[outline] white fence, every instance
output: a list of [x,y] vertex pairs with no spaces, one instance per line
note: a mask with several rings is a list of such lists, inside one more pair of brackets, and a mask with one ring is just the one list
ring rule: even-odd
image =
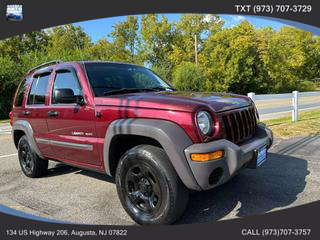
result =
[[280,116],[292,113],[292,121],[298,121],[299,117],[299,111],[304,111],[313,109],[320,108],[320,92],[303,92],[293,91],[292,93],[278,94],[265,94],[257,95],[252,92],[247,94],[255,103],[257,107],[260,116],[265,119],[269,119],[276,118]]

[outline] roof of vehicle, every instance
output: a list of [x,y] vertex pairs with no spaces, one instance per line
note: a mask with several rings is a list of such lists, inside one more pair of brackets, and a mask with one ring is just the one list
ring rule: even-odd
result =
[[107,63],[116,64],[131,65],[140,66],[140,65],[128,63],[122,62],[116,62],[101,60],[82,60],[80,61],[74,61],[72,62],[79,63]]
[[90,63],[107,63],[114,64],[129,65],[133,66],[142,67],[142,66],[135,64],[126,63],[122,62],[117,62],[98,60],[87,60],[73,61],[65,62],[61,60],[53,60],[39,65],[32,68],[28,71],[27,75],[31,74],[37,71],[40,71],[51,66],[52,67],[61,64],[72,64],[77,63],[75,64]]

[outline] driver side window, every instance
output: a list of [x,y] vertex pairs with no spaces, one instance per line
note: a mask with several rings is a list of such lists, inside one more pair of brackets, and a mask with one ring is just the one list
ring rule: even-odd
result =
[[72,71],[68,70],[61,70],[57,72],[56,71],[56,75],[53,90],[52,98],[52,102],[53,104],[57,104],[58,102],[55,98],[55,94],[56,90],[65,89],[69,89],[73,91],[75,97],[76,96],[82,96],[82,90],[79,83],[78,79],[74,73]]

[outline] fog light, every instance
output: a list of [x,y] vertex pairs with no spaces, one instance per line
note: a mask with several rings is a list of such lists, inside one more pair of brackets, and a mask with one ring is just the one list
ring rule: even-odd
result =
[[223,157],[224,156],[224,152],[223,150],[219,150],[211,153],[197,154],[191,154],[191,159],[194,161],[203,162],[213,160],[219,159]]

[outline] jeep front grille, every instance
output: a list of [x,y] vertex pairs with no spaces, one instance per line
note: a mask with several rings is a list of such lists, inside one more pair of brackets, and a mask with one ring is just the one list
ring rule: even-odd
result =
[[255,134],[256,130],[257,121],[254,109],[252,108],[247,108],[243,110],[239,110],[222,114],[222,118],[224,131],[224,137],[228,140],[234,143],[239,143],[246,140],[250,138]]

